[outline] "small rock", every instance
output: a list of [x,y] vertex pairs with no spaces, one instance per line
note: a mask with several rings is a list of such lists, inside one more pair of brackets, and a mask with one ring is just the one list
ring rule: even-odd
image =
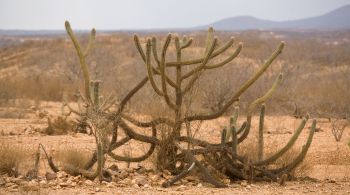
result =
[[99,183],[100,181],[99,177],[96,177],[93,182],[95,183]]
[[93,184],[95,183],[91,181],[91,180],[87,180],[83,183],[85,184],[89,186],[95,185]]
[[134,171],[134,169],[130,167],[125,169],[128,173],[133,173]]
[[135,188],[140,188],[139,185],[135,184],[133,184],[132,187]]
[[114,182],[110,182],[109,184],[108,182],[106,186],[109,188],[114,188],[115,187],[115,183]]
[[20,178],[14,178],[10,180],[12,181],[11,182],[18,184],[19,184],[24,180]]
[[198,183],[197,186],[198,187],[203,187],[203,184],[202,183]]
[[16,185],[12,185],[6,188],[9,189],[7,190],[16,189],[18,188],[18,185],[14,184]]
[[0,178],[0,186],[4,186],[6,183],[5,179],[4,178]]
[[63,182],[58,184],[60,185],[58,186],[63,187],[68,187],[69,185],[67,183]]
[[129,175],[129,173],[127,171],[123,170],[118,174],[118,177],[123,180],[124,179],[128,177]]
[[186,176],[186,180],[190,182],[192,182],[196,181],[196,177],[191,175],[187,177]]
[[231,183],[231,180],[229,179],[223,179],[223,183],[228,185],[229,184]]
[[248,184],[246,180],[244,180],[239,184],[243,187],[246,187]]
[[332,183],[336,183],[337,182],[333,179],[332,179],[328,182]]
[[45,176],[47,181],[53,180],[57,178],[57,174],[56,173],[46,172]]
[[140,186],[145,186],[143,185],[148,184],[148,181],[146,177],[144,176],[139,176],[134,179],[136,184]]
[[153,182],[155,182],[159,180],[161,178],[157,175],[153,175],[149,176],[149,179]]
[[95,192],[100,192],[102,190],[100,188],[96,187],[95,190]]
[[112,165],[108,168],[113,171],[118,171],[119,169],[119,167],[115,164]]
[[59,171],[58,173],[57,171],[57,178],[58,178],[62,179],[67,177],[69,175],[67,173],[63,171]]
[[49,187],[53,187],[57,185],[56,181],[50,181],[48,184]]
[[177,190],[175,191],[181,191],[186,190],[186,186],[185,185],[181,185],[175,189]]
[[72,178],[73,183],[74,182],[77,182],[81,180],[81,175],[79,175]]
[[147,171],[146,168],[139,164],[138,164],[136,169],[137,173],[142,174],[143,174]]
[[77,185],[77,183],[75,182],[73,182],[69,185],[72,187],[76,187]]
[[10,189],[9,192],[18,192],[18,191],[17,187],[16,189]]

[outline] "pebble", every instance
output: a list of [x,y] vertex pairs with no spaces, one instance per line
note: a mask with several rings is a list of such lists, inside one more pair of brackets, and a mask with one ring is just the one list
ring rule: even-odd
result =
[[83,183],[85,184],[89,186],[95,185],[93,184],[95,183],[91,181],[91,180],[87,180]]
[[47,172],[45,175],[47,181],[53,180],[57,178],[57,174],[55,173],[53,173]]

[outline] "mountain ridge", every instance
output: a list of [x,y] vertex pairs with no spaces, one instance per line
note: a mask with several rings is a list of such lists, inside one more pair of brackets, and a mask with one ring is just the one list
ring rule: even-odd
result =
[[272,30],[284,30],[288,29],[301,30],[309,30],[313,29],[322,30],[339,30],[350,29],[350,4],[334,10],[322,15],[308,18],[294,20],[278,21],[269,20],[261,19],[251,16],[241,16],[225,18],[209,24],[196,27],[194,29],[204,29],[211,25],[215,30],[229,31],[255,30],[257,29]]

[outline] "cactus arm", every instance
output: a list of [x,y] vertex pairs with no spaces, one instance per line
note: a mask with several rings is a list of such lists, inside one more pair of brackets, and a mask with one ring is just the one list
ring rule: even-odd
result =
[[[83,169],[74,167],[70,165],[65,165],[68,167],[72,169],[74,169],[78,172],[85,177],[89,179],[93,179],[97,177],[98,176],[102,177],[102,172],[104,160],[103,158],[104,158],[102,149],[102,145],[100,142],[97,147],[97,167],[95,171],[90,171]],[[101,181],[101,178],[100,179]]]
[[[67,33],[72,41],[76,50],[77,54],[79,58],[81,69],[83,73],[84,78],[85,98],[89,101],[87,102],[91,103],[90,88],[90,77],[87,64],[86,63],[85,57],[86,57],[89,48],[93,47],[91,46],[93,41],[90,41],[90,43],[88,49],[87,48],[85,55],[82,51],[79,43],[68,21],[66,21],[65,24],[65,26]],[[94,28],[91,32],[90,40],[94,40],[95,33]]]
[[237,154],[237,134],[235,126],[231,126],[232,142],[232,147],[231,145],[232,149],[232,153],[234,154]]
[[281,43],[277,49],[270,57],[265,63],[259,70],[259,71],[255,73],[253,77],[246,82],[240,89],[236,94],[238,97],[250,87],[267,69],[283,50],[285,44],[283,43],[285,42],[281,42]]
[[[178,88],[176,88],[176,115],[178,115],[180,119],[181,112],[181,108],[183,97],[181,92],[181,88],[182,82],[181,83],[182,72],[182,68],[181,66],[177,66],[176,69],[176,84]],[[183,49],[180,42],[179,37],[176,36],[175,39],[175,44],[177,57],[177,61],[181,61],[182,55],[182,49]],[[186,42],[186,37],[183,37],[183,41]],[[190,129],[189,127],[188,129]]]
[[264,103],[261,107],[261,109],[259,121],[259,127],[258,144],[258,161],[262,161],[264,157],[263,158],[264,154],[264,135],[263,137],[264,125],[265,109],[265,105]]
[[146,62],[146,57],[145,52],[144,52],[140,43],[139,37],[135,34],[134,35],[134,42],[137,49],[143,61]]
[[119,105],[118,111],[111,117],[116,118],[117,118],[124,109],[126,105],[133,96],[145,85],[148,81],[149,80],[147,76],[146,76],[131,90],[129,92],[121,101]]
[[[191,71],[190,72],[193,76],[189,82],[188,82],[187,86],[183,89],[182,94],[184,94],[188,92],[192,87],[194,84],[194,83],[199,77],[201,73],[211,56],[217,44],[217,38],[214,38],[210,49],[206,54],[205,60],[203,60],[203,63],[199,66]],[[183,78],[185,77],[181,77],[181,80],[185,79]]]
[[309,117],[310,116],[306,116],[302,121],[297,129],[294,134],[289,141],[284,147],[274,154],[266,159],[261,161],[256,162],[253,164],[257,166],[266,165],[270,163],[273,162],[283,155],[286,152],[292,147],[298,138],[303,129],[304,128],[307,121]]
[[[155,150],[156,146],[156,144],[151,144],[151,145],[147,152],[141,156],[137,157],[134,157],[120,156],[116,154],[111,151],[108,152],[108,155],[112,158],[119,161],[134,162],[138,162],[142,161],[146,159],[150,156],[152,155]],[[156,137],[157,132],[155,126],[152,126],[152,136],[155,137]]]
[[243,122],[240,128],[238,129],[236,134],[238,135],[242,133],[244,130],[245,132],[245,130],[247,126],[247,122],[245,122],[247,121]]
[[[181,65],[180,66],[192,65],[202,63],[204,61],[204,57],[201,58],[193,60],[179,62],[175,61],[176,62],[170,62],[166,63],[166,65],[172,67]],[[221,47],[215,50],[211,56],[210,60],[211,59],[212,59],[223,53],[229,48],[233,45],[234,41],[234,40],[232,37],[228,42]]]
[[160,66],[161,83],[162,91],[165,100],[169,107],[175,110],[176,108],[175,104],[171,101],[169,95],[168,95],[166,78],[167,76],[166,77],[165,65],[165,61],[167,50],[171,41],[172,36],[173,35],[169,34],[168,35],[165,42],[164,43],[161,55]]
[[243,45],[244,44],[240,43],[239,44],[237,48],[234,53],[231,54],[228,58],[221,62],[213,65],[209,65],[205,66],[205,69],[213,69],[221,67],[227,64],[236,58],[240,53],[242,49]]
[[91,97],[93,97],[93,101],[95,107],[96,105],[96,108],[99,108],[100,104],[100,85],[101,81],[94,81],[93,84],[93,93],[94,91],[93,95],[95,95]]
[[313,138],[314,133],[316,128],[316,120],[313,120],[311,128],[309,134],[306,144],[302,147],[302,150],[298,156],[289,164],[281,168],[273,170],[270,170],[274,173],[279,173],[281,174],[286,173],[292,170],[300,164],[304,159],[306,155],[309,148],[310,148]]
[[[237,105],[234,109],[234,111],[232,117],[230,119],[229,129],[233,128],[231,127],[236,127],[236,125],[239,113],[239,108]],[[231,130],[227,132],[226,138],[226,142],[229,141],[230,138],[232,134],[231,135],[232,131]]]
[[[146,63],[147,60],[146,57],[145,53],[141,46],[140,41],[137,35],[135,33],[134,38],[134,42],[137,49],[143,61]],[[154,53],[157,51],[156,48],[156,39],[154,44],[153,42],[153,37],[151,46],[152,45],[154,57],[157,62],[158,56]],[[167,81],[171,86],[175,88],[177,87],[175,83],[169,78],[167,76]],[[159,76],[160,72],[159,71],[151,66],[154,74],[158,74]]]
[[146,63],[148,74],[148,75],[151,85],[156,93],[161,96],[164,96],[164,94],[157,86],[155,82],[153,77],[153,73],[151,65],[151,55],[150,57],[151,49],[151,43],[150,39],[147,40],[146,49]]
[[159,145],[160,141],[155,137],[151,136],[153,137],[143,135],[136,132],[131,128],[122,120],[119,121],[119,126],[123,129],[126,135],[132,139],[139,141],[145,142],[146,143],[155,144]]
[[187,40],[183,40],[183,44],[182,42],[180,49],[184,49],[188,47],[193,43],[193,39],[189,39]]
[[[157,47],[157,41],[155,37],[152,37],[152,41],[151,46],[152,44],[152,50],[153,56],[158,66],[159,69],[160,67],[160,63],[161,63],[158,56]],[[174,87],[175,88],[179,87],[175,84],[175,82],[170,79],[166,74],[165,77],[166,75],[166,80],[170,86]],[[160,75],[161,74],[160,71],[154,68],[153,67],[153,71],[156,72],[154,73]]]
[[282,42],[277,49],[259,70],[259,71],[254,74],[253,77],[246,82],[242,86],[232,97],[223,107],[222,109],[214,113],[207,115],[195,115],[186,117],[185,120],[189,121],[200,120],[209,120],[217,118],[223,114],[233,103],[237,101],[242,94],[261,76],[272,63],[282,51],[284,47],[284,42]]
[[212,43],[210,50],[207,50],[209,51],[205,53],[205,60],[203,60],[202,64],[199,66],[190,71],[181,77],[181,81],[182,80],[186,79],[195,74],[199,74],[197,73],[199,72],[205,68],[205,66],[210,58],[211,55],[215,48],[217,44],[217,39],[215,38]]
[[259,98],[258,98],[251,103],[248,108],[247,115],[247,126],[245,129],[245,130],[241,136],[238,141],[239,143],[246,139],[249,133],[251,126],[251,121],[254,108],[258,105],[264,102],[269,98],[271,97],[273,93],[281,82],[283,77],[281,73],[274,82],[272,86],[264,95]]
[[90,35],[88,45],[85,50],[83,54],[84,57],[88,57],[87,56],[91,50],[95,41],[96,34],[96,30],[93,28],[90,33]]
[[208,30],[206,41],[205,46],[205,53],[209,53],[208,52],[211,48],[211,46],[214,40],[214,31],[213,27],[209,27]]
[[168,125],[170,126],[174,126],[175,123],[167,118],[157,118],[147,122],[143,122],[139,121],[128,115],[124,114],[123,113],[122,118],[139,127],[151,127],[155,125],[158,125],[163,123]]
[[158,66],[159,68],[160,66],[160,61],[158,56],[157,47],[157,41],[155,37],[152,37],[152,50],[153,56]]
[[280,74],[279,75],[275,81],[274,82],[271,88],[261,97],[257,99],[250,104],[248,108],[248,114],[250,114],[251,115],[255,107],[260,104],[264,102],[269,98],[270,98],[276,89],[280,84],[282,80],[283,76],[284,75]]
[[226,138],[227,130],[225,127],[222,131],[221,136],[221,145],[223,145],[224,146],[226,142]]

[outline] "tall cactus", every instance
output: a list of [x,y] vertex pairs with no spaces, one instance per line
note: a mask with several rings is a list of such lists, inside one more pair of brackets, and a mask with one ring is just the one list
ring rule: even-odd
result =
[[[241,125],[237,124],[239,111],[237,106],[228,126],[223,130],[220,143],[212,143],[192,137],[182,135],[182,127],[191,128],[190,122],[216,119],[224,114],[261,76],[271,65],[276,58],[282,53],[285,43],[281,42],[279,46],[251,78],[244,82],[220,109],[212,113],[197,113],[190,115],[186,112],[184,101],[185,95],[191,95],[191,90],[205,71],[220,68],[228,64],[238,56],[242,49],[243,44],[239,42],[225,59],[217,60],[223,53],[229,52],[234,44],[233,38],[223,44],[218,45],[218,38],[214,36],[214,28],[209,28],[204,51],[201,56],[189,60],[183,58],[185,49],[191,46],[193,40],[185,36],[180,37],[169,33],[159,49],[157,37],[147,38],[143,45],[138,36],[134,34],[134,42],[147,71],[147,77],[143,78],[125,97],[118,106],[115,112],[110,113],[104,112],[105,102],[101,102],[100,93],[100,81],[91,81],[86,61],[86,57],[92,47],[96,32],[92,29],[88,46],[83,52],[68,22],[66,22],[66,29],[75,47],[80,63],[84,78],[84,99],[88,109],[86,113],[94,130],[96,138],[96,150],[91,161],[81,173],[88,177],[95,177],[102,174],[105,153],[115,160],[131,162],[140,162],[150,157],[157,147],[168,155],[160,157],[165,159],[162,169],[169,169],[173,174],[180,173],[177,177],[167,182],[163,186],[167,187],[184,177],[197,166],[206,181],[217,187],[227,186],[211,175],[209,170],[197,158],[198,154],[203,156],[205,163],[210,165],[227,176],[236,179],[263,180],[267,178],[276,181],[278,177],[293,170],[304,158],[311,143],[316,124],[314,121],[307,141],[297,158],[287,165],[274,169],[269,169],[268,165],[272,164],[292,147],[298,138],[309,117],[304,118],[299,127],[286,145],[271,156],[265,157],[263,151],[264,145],[263,134],[265,110],[265,105],[261,107],[258,140],[258,160],[254,162],[247,159],[239,154],[237,147],[246,140],[249,136],[255,109],[266,102],[272,95],[281,82],[283,75],[279,75],[269,90],[262,96],[253,101],[248,107],[246,119]],[[123,112],[126,104],[148,81],[156,94],[162,98],[173,115],[169,118],[163,117],[155,118],[149,121],[140,121]],[[137,157],[129,157],[117,155],[113,151],[132,139],[150,144],[150,148],[144,155]],[[108,146],[103,146],[103,127],[109,123],[113,123],[114,130]],[[159,125],[166,125],[171,127],[171,132],[165,140],[157,139],[157,129]],[[149,128],[152,132],[152,136],[142,135],[133,129],[129,124],[141,128]],[[168,60],[167,55],[173,42],[177,60]],[[122,129],[126,136],[118,141],[118,129]],[[98,165],[95,172],[88,171],[96,161]],[[185,150],[180,143],[187,143],[189,147]],[[174,75],[169,75],[170,70],[174,71]],[[179,161],[182,166],[177,166]]]
[[[242,43],[239,43],[234,51],[225,59],[217,63],[212,63],[213,59],[225,52],[235,43],[233,38],[219,48],[218,43],[218,38],[214,36],[214,32],[213,28],[209,28],[205,45],[205,50],[201,57],[190,60],[186,60],[182,59],[183,50],[191,45],[193,39],[182,38],[168,34],[165,39],[159,55],[157,45],[157,40],[155,37],[147,38],[146,45],[142,46],[139,37],[135,34],[134,41],[137,49],[141,57],[145,64],[151,85],[156,94],[163,98],[169,109],[174,112],[174,118],[160,118],[153,120],[168,125],[173,129],[167,141],[169,144],[169,151],[165,154],[175,153],[169,156],[182,156],[177,154],[180,149],[176,143],[179,142],[186,142],[194,146],[205,148],[201,149],[191,149],[192,153],[204,155],[211,162],[215,162],[221,155],[224,162],[211,164],[219,170],[224,166],[227,173],[233,177],[243,178],[246,174],[241,172],[243,167],[249,167],[251,177],[256,176],[254,173],[255,168],[263,172],[259,167],[265,165],[274,161],[278,158],[293,145],[300,132],[305,125],[303,121],[300,127],[285,147],[272,156],[264,160],[263,149],[264,146],[263,137],[265,106],[262,106],[260,117],[259,133],[258,137],[259,142],[258,161],[252,164],[237,154],[237,146],[247,138],[250,132],[251,122],[255,108],[265,102],[273,93],[281,82],[283,75],[279,75],[269,90],[262,96],[251,103],[248,108],[246,121],[239,127],[237,123],[238,113],[238,108],[235,108],[234,113],[230,121],[229,126],[222,131],[221,141],[220,146],[208,143],[202,140],[198,140],[191,137],[181,136],[181,128],[185,123],[187,128],[192,121],[199,121],[215,119],[220,116],[234,103],[238,101],[240,97],[268,68],[277,57],[281,54],[285,44],[282,42],[275,51],[253,76],[244,83],[238,90],[224,105],[220,110],[210,114],[200,114],[188,115],[184,112],[183,98],[190,90],[198,80],[203,71],[219,68],[227,64],[237,57],[242,48]],[[174,42],[174,46],[176,53],[176,61],[166,61],[166,55],[171,42]],[[177,173],[175,163],[181,159],[169,159],[169,166],[163,167]],[[135,122],[136,120],[129,117],[126,120],[141,127],[145,122]],[[176,73],[174,80],[169,76],[167,70],[174,68]],[[275,174],[265,170],[263,173],[271,176]],[[182,70],[184,66],[189,67],[189,71],[185,72]],[[168,93],[172,88],[175,92],[174,94]],[[156,82],[156,77],[159,77],[160,82]],[[174,150],[177,146],[178,150]]]

